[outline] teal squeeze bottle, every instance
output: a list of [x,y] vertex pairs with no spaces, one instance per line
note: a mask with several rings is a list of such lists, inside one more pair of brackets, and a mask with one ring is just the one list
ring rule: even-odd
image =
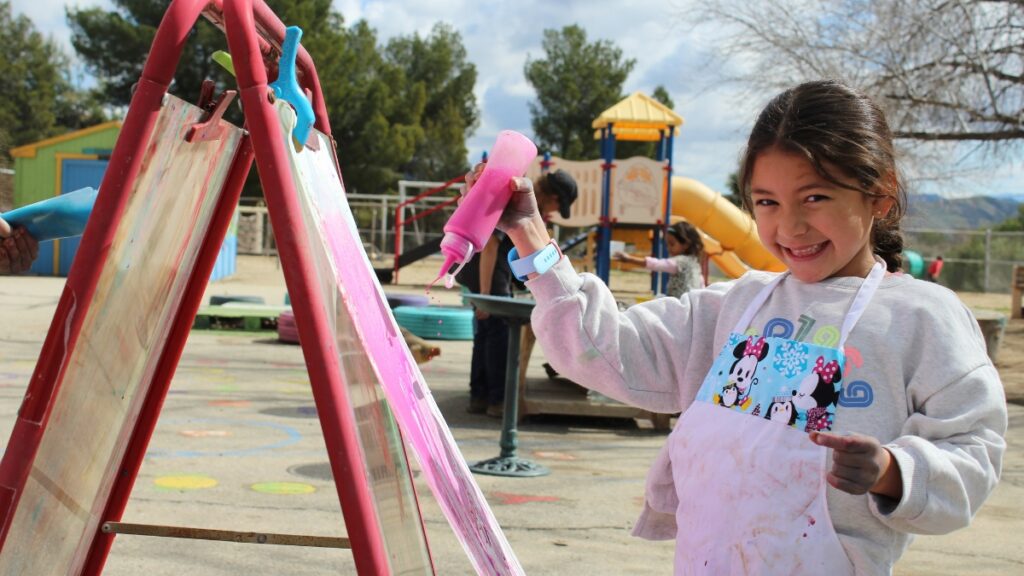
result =
[[78,190],[14,209],[0,216],[12,226],[23,226],[36,241],[43,241],[82,235],[97,196],[97,190],[90,188],[83,188]]

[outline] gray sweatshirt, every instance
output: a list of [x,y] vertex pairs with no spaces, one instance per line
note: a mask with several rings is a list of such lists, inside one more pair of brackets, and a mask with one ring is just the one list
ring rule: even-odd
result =
[[[827,504],[836,531],[858,574],[888,574],[915,534],[943,534],[966,526],[998,481],[1005,444],[1007,414],[1003,389],[974,318],[954,293],[938,285],[898,274],[887,275],[846,342],[847,362],[833,433],[863,433],[878,438],[898,461],[903,481],[903,498],[899,501],[873,495],[853,495],[827,487]],[[653,412],[674,413],[685,411],[692,402],[708,370],[749,302],[776,275],[753,271],[739,279],[688,293],[679,299],[662,297],[620,312],[610,291],[596,276],[576,273],[564,258],[548,272],[526,283],[538,302],[532,316],[533,329],[551,365],[567,377],[612,398]],[[777,287],[750,325],[762,334],[766,327],[775,335],[789,327],[792,339],[830,345],[863,278],[834,278],[810,285],[789,276]],[[646,505],[633,534],[650,539],[675,538],[675,494],[667,450],[662,450],[648,475]]]

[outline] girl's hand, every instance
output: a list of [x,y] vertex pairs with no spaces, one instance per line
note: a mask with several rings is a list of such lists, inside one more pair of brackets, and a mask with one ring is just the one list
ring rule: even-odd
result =
[[0,269],[0,274],[18,274],[28,270],[38,255],[38,242],[22,228],[12,230],[8,223],[0,218]]
[[[515,177],[510,180],[509,185],[513,192],[512,196],[497,225],[498,230],[508,233],[532,224],[536,218],[542,221],[533,188],[533,184],[530,179],[522,177]],[[478,163],[471,172],[466,175],[465,186],[462,191],[462,195],[466,196],[471,188],[479,178],[486,164]]]
[[644,258],[635,256],[624,252],[615,252],[612,256],[615,260],[636,264],[645,264],[646,262]]
[[[513,177],[509,183],[513,194],[495,227],[507,234],[519,250],[521,255],[527,255],[543,247],[550,239],[537,203],[532,180],[522,177]],[[478,163],[471,172],[466,175],[465,184],[461,195],[466,196],[483,171],[485,163]]]
[[868,492],[886,496],[899,501],[902,497],[902,482],[898,464],[891,454],[876,438],[860,434],[838,435],[826,432],[810,432],[810,440],[816,444],[833,450],[833,466],[827,477],[827,481],[835,488],[851,494],[859,495]]

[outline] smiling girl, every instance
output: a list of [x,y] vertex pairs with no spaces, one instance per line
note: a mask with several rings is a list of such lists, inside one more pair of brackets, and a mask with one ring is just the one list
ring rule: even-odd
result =
[[531,323],[549,361],[562,374],[613,398],[654,412],[683,413],[649,473],[644,509],[633,533],[648,539],[676,539],[675,574],[888,574],[916,533],[939,534],[965,527],[997,483],[1005,445],[1006,407],[1001,384],[972,313],[948,289],[899,273],[905,196],[895,164],[891,133],[880,109],[866,96],[836,81],[802,83],[774,98],[761,113],[750,135],[739,180],[763,244],[790,269],[782,274],[751,272],[737,280],[619,310],[611,293],[597,277],[578,273],[553,251],[527,179],[514,180],[515,194],[499,225],[515,243],[516,269],[528,271],[537,263],[527,283],[537,302]]

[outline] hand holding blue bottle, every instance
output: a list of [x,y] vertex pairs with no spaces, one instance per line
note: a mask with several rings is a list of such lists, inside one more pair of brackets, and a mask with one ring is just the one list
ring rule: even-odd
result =
[[22,228],[12,228],[6,220],[0,217],[0,275],[18,274],[28,270],[38,255],[38,241]]
[[14,209],[0,215],[10,226],[24,228],[37,242],[81,235],[90,215],[98,193],[95,189],[87,187]]

